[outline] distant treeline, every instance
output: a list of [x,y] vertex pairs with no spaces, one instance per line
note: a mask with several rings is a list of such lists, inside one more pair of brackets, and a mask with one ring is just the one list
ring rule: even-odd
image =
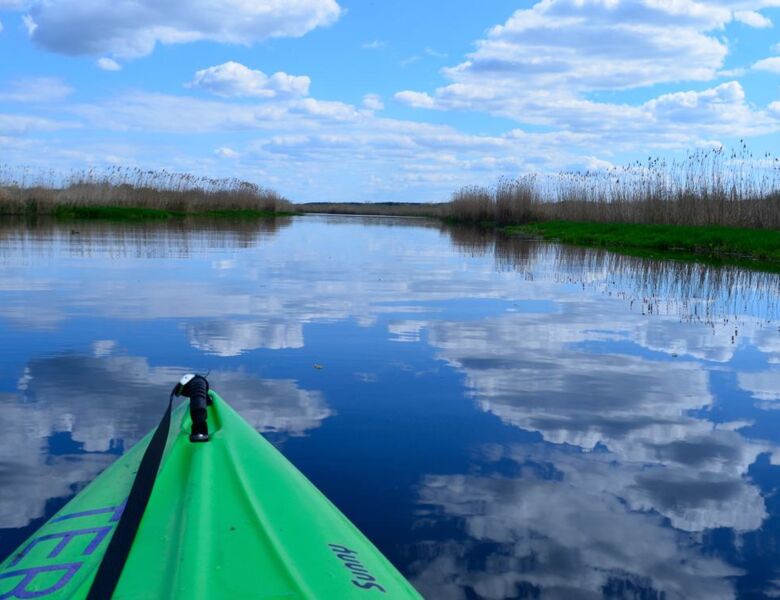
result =
[[61,179],[56,174],[20,173],[0,166],[0,215],[44,215],[70,214],[74,211],[105,211],[111,209],[147,211],[147,216],[170,214],[199,214],[226,211],[252,213],[287,213],[294,211],[293,204],[274,191],[243,180],[200,177],[187,174],[115,167],[106,171],[86,170],[73,172]]
[[456,191],[448,202],[437,204],[386,203],[382,204],[332,204],[298,205],[299,210],[306,212],[332,212],[352,214],[374,214],[432,216],[463,222],[505,225],[550,221],[566,221],[703,226],[715,225],[733,227],[780,229],[780,162],[769,154],[755,158],[743,144],[738,150],[715,149],[695,152],[680,160],[653,158],[625,166],[582,172],[563,172],[553,175],[528,175],[515,179],[502,179],[494,187],[468,186]]
[[441,217],[446,216],[444,210],[446,203],[415,203],[393,202],[363,203],[356,202],[342,203],[311,202],[295,204],[296,211],[307,213],[322,213],[356,215],[408,216],[423,217]]

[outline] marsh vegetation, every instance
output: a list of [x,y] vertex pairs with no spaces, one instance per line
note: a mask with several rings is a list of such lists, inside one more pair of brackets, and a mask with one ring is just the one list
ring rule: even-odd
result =
[[[760,269],[780,265],[780,160],[768,154],[756,157],[743,145],[737,150],[713,149],[694,152],[681,159],[652,158],[620,167],[581,172],[561,172],[553,175],[531,174],[514,179],[502,179],[493,187],[467,186],[455,191],[449,201],[439,204],[317,205],[317,212],[430,216],[457,223],[495,226],[569,243],[648,253],[655,252],[715,257],[732,261],[762,261]],[[305,205],[299,206],[305,213],[310,209]]]
[[158,219],[190,215],[253,217],[292,213],[294,209],[291,203],[275,191],[238,179],[209,178],[170,172],[115,167],[103,172],[94,170],[74,171],[63,178],[53,173],[20,172],[0,166],[0,214],[34,216],[49,215],[68,218],[139,219]]
[[472,186],[463,188],[454,193],[447,210],[448,217],[468,222],[492,222],[502,225],[544,221],[569,221],[607,223],[632,223],[695,226],[717,226],[768,229],[780,229],[780,160],[768,154],[756,158],[743,145],[740,151],[727,152],[723,148],[694,152],[679,160],[654,158],[620,167],[582,172],[563,172],[553,175],[529,175],[513,180],[502,179],[494,188]]

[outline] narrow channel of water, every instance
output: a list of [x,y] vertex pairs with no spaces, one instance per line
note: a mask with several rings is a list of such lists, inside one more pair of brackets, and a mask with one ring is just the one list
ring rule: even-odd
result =
[[158,421],[172,383],[187,370],[210,371],[211,384],[342,509],[428,598],[752,598],[780,594],[780,276],[737,269],[645,260],[407,219],[311,216],[263,223],[0,225],[0,560]]

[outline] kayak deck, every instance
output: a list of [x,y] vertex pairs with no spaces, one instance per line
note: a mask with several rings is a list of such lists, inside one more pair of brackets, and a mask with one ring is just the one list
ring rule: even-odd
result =
[[[205,444],[189,442],[191,422],[185,403],[173,413],[180,426],[173,427],[153,490],[113,598],[122,599],[157,598],[213,599],[218,598],[421,598],[408,582],[341,512],[274,448],[214,392],[208,392],[213,403],[207,408],[211,440]],[[85,598],[123,507],[151,433],[83,490],[0,566],[0,600],[19,598]]]

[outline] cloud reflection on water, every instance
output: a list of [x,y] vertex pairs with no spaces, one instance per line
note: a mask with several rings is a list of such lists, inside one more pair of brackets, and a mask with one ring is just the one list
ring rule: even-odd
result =
[[[31,360],[18,383],[18,393],[0,396],[4,420],[24,426],[11,428],[0,440],[0,528],[25,526],[31,519],[42,516],[47,499],[71,495],[75,488],[91,480],[117,457],[111,455],[132,445],[158,423],[173,384],[187,371],[180,367],[151,366],[145,358],[112,353],[114,348],[104,342],[96,347],[95,355],[66,354]],[[211,383],[251,425],[261,432],[300,436],[320,426],[321,422],[334,414],[319,392],[300,389],[293,380],[263,379],[246,372],[221,370],[210,373]],[[56,434],[65,434],[64,450],[51,447]]]
[[[480,459],[486,465],[509,461],[521,466],[520,475],[512,478],[496,475],[430,475],[421,482],[420,495],[423,521],[440,513],[461,522],[462,538],[449,540],[431,549],[431,557],[417,562],[413,582],[427,598],[467,599],[467,589],[482,598],[537,597],[558,599],[601,598],[612,588],[614,597],[705,599],[734,598],[733,578],[741,572],[721,559],[701,552],[696,537],[664,526],[662,517],[652,512],[637,511],[628,506],[613,482],[626,478],[622,466],[616,465],[606,455],[583,455],[549,447],[492,447],[485,448]],[[726,503],[729,490],[721,490],[721,500]],[[555,477],[542,476],[551,470]]]
[[[466,598],[469,588],[488,598],[538,591],[544,598],[617,597],[729,598],[741,573],[706,544],[713,530],[729,530],[735,540],[765,525],[769,505],[748,471],[764,452],[780,458],[776,443],[749,438],[741,431],[757,419],[755,410],[775,408],[780,343],[777,331],[777,275],[634,258],[503,237],[487,232],[381,220],[306,218],[291,227],[256,236],[165,230],[99,230],[74,241],[58,228],[48,232],[63,271],[53,278],[46,259],[35,260],[35,239],[13,238],[0,255],[0,268],[9,282],[0,292],[7,305],[0,317],[16,327],[57,329],[80,315],[109,322],[176,322],[186,350],[218,357],[237,368],[213,372],[210,380],[258,430],[300,437],[334,414],[320,393],[300,389],[293,380],[262,380],[252,374],[256,350],[301,350],[311,343],[310,326],[318,323],[339,337],[338,323],[356,323],[377,349],[386,339],[403,359],[441,365],[442,378],[459,377],[470,404],[508,430],[538,434],[542,443],[479,445],[465,470],[415,473],[421,510],[415,553],[416,582],[433,597]],[[0,518],[17,526],[42,512],[46,496],[39,482],[50,480],[56,496],[94,475],[109,458],[103,455],[118,439],[128,445],[153,426],[171,384],[183,370],[152,365],[104,340],[94,346],[94,355],[66,354],[29,360],[17,394],[0,399],[15,411],[14,422],[35,423],[34,433],[20,433],[14,443],[27,449],[22,460],[13,448],[0,445],[2,478],[31,499],[26,513],[0,492]],[[79,456],[80,472],[46,459],[45,440],[62,431],[91,454]],[[714,417],[732,392],[716,385],[714,374],[733,374],[736,389],[754,397],[725,421]],[[345,396],[378,375],[352,368],[349,382],[335,381]],[[455,520],[462,535],[425,539],[426,524],[441,525]],[[380,381],[391,381],[394,357],[391,353]],[[411,349],[431,352],[430,359],[403,355]]]

